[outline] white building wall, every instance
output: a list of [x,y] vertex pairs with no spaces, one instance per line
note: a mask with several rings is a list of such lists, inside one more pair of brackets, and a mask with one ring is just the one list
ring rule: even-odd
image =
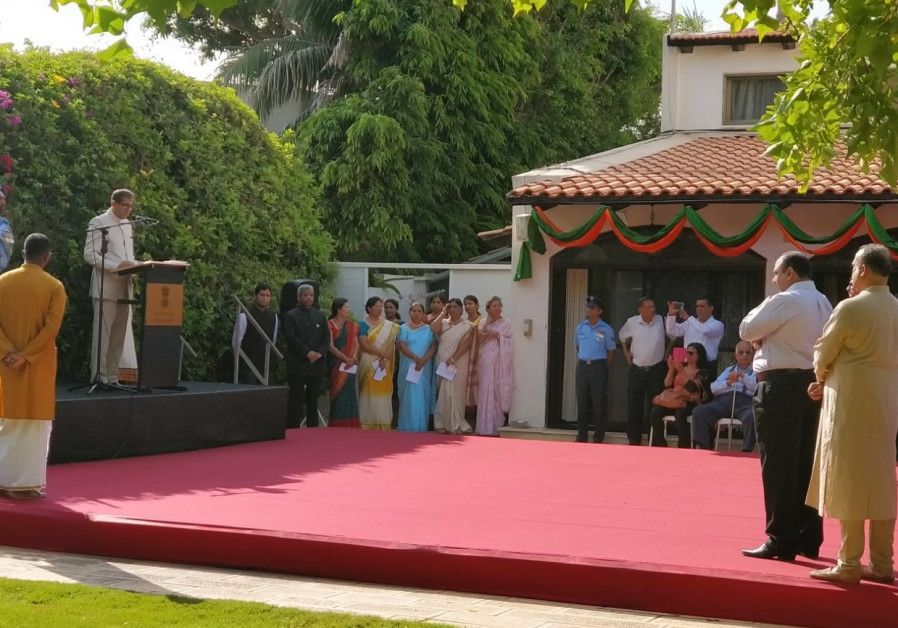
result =
[[729,75],[750,74],[783,74],[796,68],[797,49],[785,50],[780,43],[747,44],[744,51],[736,52],[729,46],[695,46],[692,53],[684,53],[680,49],[668,46],[665,40],[662,50],[662,70],[661,131],[740,129],[745,126],[724,125],[725,76]]
[[[517,382],[510,417],[513,421],[526,421],[531,427],[546,427],[545,411],[547,391],[548,323],[550,304],[550,259],[562,249],[547,240],[546,255],[531,254],[533,278],[511,283],[510,301],[514,310],[515,350],[514,363]],[[798,226],[812,236],[830,235],[858,208],[857,204],[807,204],[792,204],[786,212]],[[741,232],[762,208],[762,204],[715,204],[701,210],[701,216],[716,230],[725,236]],[[767,259],[767,277],[772,277],[773,266],[779,255],[794,249],[776,225],[771,223],[752,251]],[[595,210],[594,206],[567,205],[552,209],[549,214],[559,227],[569,229],[584,222]],[[875,211],[879,220],[886,229],[898,228],[898,204],[884,204]],[[648,225],[651,210],[650,206],[631,206],[624,211],[629,226]],[[513,223],[513,263],[516,268],[520,253],[520,244],[526,237],[526,221],[516,219]],[[666,224],[680,208],[655,206],[655,224]],[[532,320],[532,335],[525,336],[523,331],[526,318]],[[527,213],[530,207],[517,206],[513,208],[515,216]],[[767,295],[775,293],[775,287],[768,280],[765,284]],[[856,235],[865,235],[862,228]]]
[[[346,297],[355,316],[360,317],[364,312],[364,304],[367,298],[368,275],[366,268],[342,268],[338,263],[338,271],[333,286],[333,297]],[[329,315],[331,303],[320,303],[322,310]]]
[[398,299],[400,306],[400,316],[407,321],[409,308],[413,300],[426,302],[428,280],[439,274],[449,272],[449,296],[461,298],[468,294],[474,294],[479,300],[483,312],[487,300],[493,296],[499,296],[503,302],[505,315],[513,320],[514,312],[510,297],[512,280],[511,266],[504,264],[454,264],[429,266],[425,264],[396,264],[397,267],[408,267],[414,274],[384,274],[383,279],[398,289],[400,294],[390,289],[369,287],[369,269],[385,269],[384,263],[337,262],[337,274],[333,287],[333,296],[341,296],[349,299],[354,314],[358,317],[364,315],[364,304],[370,296]]
[[481,313],[484,313],[487,300],[493,296],[497,296],[503,301],[503,315],[515,323],[515,312],[509,298],[511,290],[512,276],[512,269],[486,270],[468,270],[461,268],[450,270],[450,297],[464,298],[468,293],[475,296],[479,299]]

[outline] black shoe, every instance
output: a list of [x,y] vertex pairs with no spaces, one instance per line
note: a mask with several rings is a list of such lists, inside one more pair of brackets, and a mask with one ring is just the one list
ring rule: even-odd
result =
[[588,442],[588,441],[587,437],[577,437],[575,441],[575,442],[582,443]]
[[785,561],[790,561],[795,560],[796,552],[784,550],[772,542],[769,541],[756,548],[752,549],[742,549],[742,555],[749,557],[763,559],[775,559]]
[[814,549],[805,549],[800,551],[799,554],[807,558],[815,560],[819,558],[819,548]]

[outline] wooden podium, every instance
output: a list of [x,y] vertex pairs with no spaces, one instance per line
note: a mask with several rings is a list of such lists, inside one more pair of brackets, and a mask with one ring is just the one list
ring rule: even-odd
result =
[[189,264],[184,261],[147,261],[119,271],[118,275],[139,277],[142,288],[142,296],[137,302],[143,307],[143,322],[140,335],[141,341],[138,359],[138,390],[146,388],[178,388],[179,377],[184,295],[184,277]]

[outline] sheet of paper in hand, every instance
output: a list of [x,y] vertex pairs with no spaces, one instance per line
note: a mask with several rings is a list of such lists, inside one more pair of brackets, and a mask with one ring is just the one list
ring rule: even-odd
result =
[[414,363],[409,365],[408,371],[406,377],[406,381],[413,384],[417,384],[420,380],[424,369],[417,370]]
[[448,365],[444,362],[440,362],[436,370],[436,374],[441,377],[449,381],[453,380],[457,371],[457,367],[453,365]]
[[386,377],[387,373],[386,369],[378,365],[373,376],[374,381],[382,381]]
[[339,371],[349,374],[357,374],[357,365],[353,365],[351,366],[344,362],[339,366]]

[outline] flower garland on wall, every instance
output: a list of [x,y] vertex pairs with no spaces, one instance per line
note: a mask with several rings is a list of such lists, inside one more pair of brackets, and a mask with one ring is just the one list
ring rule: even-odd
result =
[[634,251],[651,254],[659,252],[675,241],[687,224],[691,227],[702,244],[715,255],[723,257],[734,257],[742,254],[753,247],[771,223],[775,223],[796,249],[814,255],[826,255],[838,251],[850,242],[861,227],[865,226],[872,240],[888,247],[894,259],[898,260],[898,241],[892,238],[879,221],[872,206],[865,205],[856,210],[835,232],[827,236],[815,237],[808,234],[795,224],[780,207],[772,204],[762,209],[741,233],[729,236],[720,235],[699,214],[697,210],[687,206],[680,210],[667,225],[663,226],[654,234],[642,234],[628,227],[617,213],[609,207],[601,207],[589,219],[579,226],[567,231],[560,229],[540,206],[535,207],[528,220],[528,235],[521,248],[514,280],[528,279],[532,277],[531,251],[544,255],[546,248],[543,234],[560,247],[567,248],[586,246],[594,242],[609,221],[611,230],[621,243]]

